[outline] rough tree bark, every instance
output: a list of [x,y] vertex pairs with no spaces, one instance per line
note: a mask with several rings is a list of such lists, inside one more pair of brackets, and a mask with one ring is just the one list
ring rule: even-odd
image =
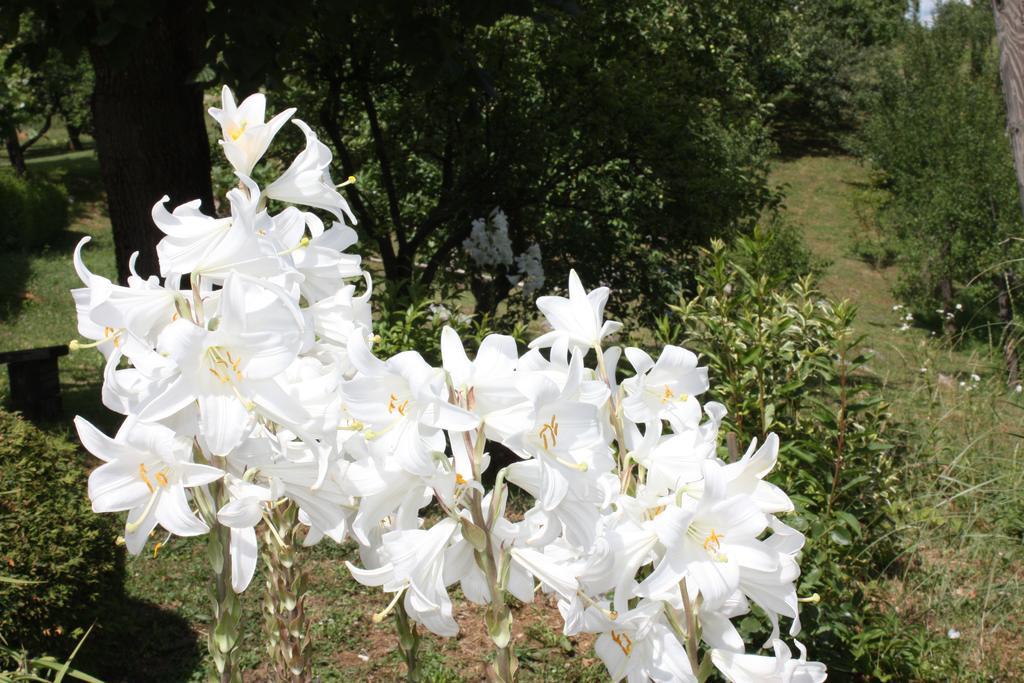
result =
[[24,157],[23,150],[19,141],[16,127],[10,123],[4,133],[6,150],[12,167],[17,175],[22,176],[26,175],[27,170]]
[[155,247],[161,236],[151,219],[151,208],[165,194],[170,196],[172,205],[201,198],[204,211],[213,212],[210,157],[203,111],[203,89],[188,80],[201,68],[205,37],[205,3],[201,0],[182,0],[162,3],[150,22],[140,30],[142,35],[120,34],[109,44],[89,48],[96,79],[93,103],[94,135],[112,223],[119,276],[123,282],[128,274],[128,261],[133,251],[140,251],[137,269],[143,275],[159,273]]
[[[1007,129],[1013,154],[1022,213],[1024,213],[1024,126],[1024,0],[993,0],[993,9],[1000,52],[1000,74],[1007,110]],[[1019,380],[1019,361],[1016,342],[1019,336],[1014,331],[1011,293],[1008,288],[1013,275],[1007,270],[1000,279],[1003,285],[1000,289],[1000,316],[1007,325],[1003,343],[1003,351],[1007,369],[1007,382],[1014,386]]]

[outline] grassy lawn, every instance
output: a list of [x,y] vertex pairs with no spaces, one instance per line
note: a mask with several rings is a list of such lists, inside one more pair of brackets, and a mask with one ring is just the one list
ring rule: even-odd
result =
[[[1021,398],[1001,385],[998,360],[986,351],[949,351],[923,329],[900,330],[891,290],[896,271],[875,268],[852,254],[856,236],[872,229],[868,171],[853,158],[812,156],[778,162],[772,180],[787,187],[786,216],[801,229],[814,253],[830,262],[820,286],[831,296],[853,300],[860,308],[858,324],[875,356],[871,366],[906,437],[905,464],[906,497],[900,531],[907,551],[871,589],[871,600],[903,623],[924,625],[930,637],[946,642],[950,628],[962,634],[950,645],[957,659],[948,677],[960,680],[1024,680],[1024,664],[1019,654],[1024,644],[1024,466],[1020,450]],[[150,551],[127,561],[127,603],[113,608],[108,622],[99,625],[77,660],[79,666],[110,681],[197,681],[205,679],[206,565],[202,540],[172,539],[155,558]],[[73,223],[62,240],[41,253],[0,253],[0,351],[62,343],[76,337],[75,311],[68,290],[78,284],[71,262],[72,247],[84,235],[93,237],[84,258],[94,272],[114,274],[113,244],[98,192],[98,168],[92,152],[31,157],[31,171],[63,180],[76,200]],[[391,622],[374,625],[369,617],[386,605],[382,594],[357,586],[343,563],[355,559],[354,546],[325,542],[307,552],[311,578],[308,611],[313,631],[315,669],[322,681],[393,680],[403,670]],[[560,618],[551,604],[541,601],[517,609],[515,633],[525,681],[604,681],[604,668],[590,656],[589,642],[570,642],[560,635]],[[432,681],[481,680],[481,659],[489,649],[478,609],[462,605],[455,615],[465,628],[459,638],[446,641],[427,637],[423,649]],[[66,416],[81,414],[112,432],[120,420],[100,406],[100,354],[85,350],[60,360]],[[261,576],[242,599],[246,615],[242,651],[254,679],[261,679]],[[6,375],[0,381],[0,400],[7,399]],[[67,432],[69,419],[50,428]]]

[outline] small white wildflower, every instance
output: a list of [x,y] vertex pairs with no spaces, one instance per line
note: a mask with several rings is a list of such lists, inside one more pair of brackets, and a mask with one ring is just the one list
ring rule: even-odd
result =
[[961,636],[961,632],[955,628],[951,628],[947,631],[947,635],[949,639],[959,639]]
[[474,262],[481,267],[502,265],[511,266],[514,259],[511,241],[508,234],[508,224],[507,217],[501,209],[497,207],[490,214],[488,219],[478,218],[472,222],[471,235],[463,243],[463,248]]
[[543,286],[545,278],[540,249],[538,243],[532,243],[526,251],[516,257],[517,273],[508,276],[509,282],[514,285],[522,283],[525,296],[531,296]]
[[980,382],[981,379],[979,375],[973,373],[969,376],[973,382]]
[[919,372],[923,373],[927,373],[928,371],[927,367],[921,367],[919,370]]
[[955,305],[955,309],[959,311],[963,310],[962,304],[958,303]]
[[1023,390],[1024,392],[1024,385],[1018,383],[1015,387],[1014,389],[1016,393],[1022,393]]
[[445,306],[437,304],[431,304],[429,307],[431,314],[434,318],[443,322],[449,321],[451,317],[451,313]]

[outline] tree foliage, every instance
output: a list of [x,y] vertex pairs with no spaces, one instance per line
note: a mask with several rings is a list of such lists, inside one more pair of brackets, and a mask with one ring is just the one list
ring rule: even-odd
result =
[[1003,273],[1015,271],[1014,254],[1019,251],[1017,239],[1023,227],[1011,152],[1005,133],[1006,123],[991,9],[982,3],[975,6],[952,3],[941,6],[933,28],[911,27],[901,50],[884,67],[884,75],[864,128],[862,149],[881,175],[880,181],[889,192],[881,217],[882,233],[896,254],[902,272],[897,295],[912,305],[919,316],[937,322],[944,318],[950,332],[954,323],[976,325],[995,318],[995,304]]
[[515,304],[507,279],[480,272],[460,249],[474,220],[500,206],[509,218],[509,235],[516,255],[537,242],[551,281],[558,281],[574,266],[589,280],[613,284],[627,300],[656,301],[672,291],[679,256],[691,246],[749,225],[772,197],[765,180],[771,144],[764,121],[766,113],[738,47],[747,40],[741,21],[743,3],[645,1],[641,5],[592,0],[569,12],[546,9],[473,13],[459,3],[443,3],[409,13],[381,3],[318,4],[309,38],[288,67],[289,98],[305,101],[302,111],[314,110],[346,173],[359,176],[359,183],[348,190],[365,237],[377,247],[389,282],[420,280],[426,284],[453,284],[471,289],[480,308],[492,314],[502,302]]

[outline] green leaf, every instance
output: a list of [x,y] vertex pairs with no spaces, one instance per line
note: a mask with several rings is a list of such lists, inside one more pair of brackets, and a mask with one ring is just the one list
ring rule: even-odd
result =
[[465,518],[461,518],[462,533],[464,537],[470,544],[473,548],[479,552],[484,552],[486,548],[487,544],[486,532],[471,521]]
[[837,527],[832,529],[829,535],[833,542],[839,545],[846,546],[850,545],[852,541],[849,533],[845,528]]

